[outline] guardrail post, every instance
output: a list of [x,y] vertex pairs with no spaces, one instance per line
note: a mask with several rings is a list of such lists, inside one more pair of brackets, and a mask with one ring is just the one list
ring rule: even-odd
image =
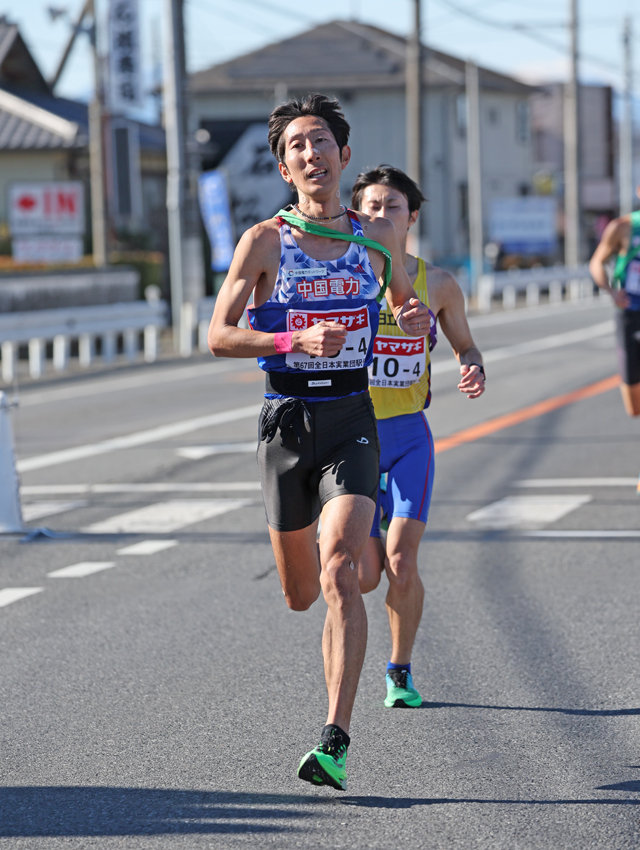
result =
[[56,372],[62,372],[66,370],[68,366],[69,354],[69,337],[65,334],[57,334],[53,340],[53,367]]
[[539,296],[540,291],[539,284],[531,282],[527,284],[526,289],[526,302],[527,306],[534,306],[538,304],[540,299]]
[[495,285],[494,275],[484,274],[479,276],[477,287],[477,294],[476,298],[478,311],[484,313],[489,312],[491,308],[491,303]]
[[94,338],[92,334],[84,333],[79,336],[79,364],[83,367],[87,367],[91,365],[94,355]]
[[503,309],[514,309],[516,306],[516,287],[512,284],[506,284],[503,290],[502,297]]
[[193,351],[193,335],[194,319],[195,315],[194,306],[191,302],[184,302],[181,307],[180,318],[179,347],[179,352],[181,356],[186,357],[190,356]]
[[550,282],[549,287],[549,303],[560,303],[563,299],[563,286],[561,280],[555,280]]
[[144,336],[144,358],[145,362],[153,362],[157,359],[158,345],[158,337],[156,325],[147,325],[144,329],[143,338]]
[[115,359],[116,353],[116,335],[115,331],[106,331],[102,338],[102,357],[105,362],[111,362]]
[[9,383],[13,381],[15,377],[16,363],[16,351],[15,344],[11,341],[3,341],[0,350],[2,361],[2,377],[4,382]]
[[29,373],[32,378],[38,378],[42,376],[44,369],[44,339],[36,337],[29,340],[28,346],[29,364]]

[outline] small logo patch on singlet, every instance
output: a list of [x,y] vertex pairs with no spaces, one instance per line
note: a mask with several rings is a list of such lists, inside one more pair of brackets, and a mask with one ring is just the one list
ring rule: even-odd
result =
[[324,380],[312,380],[308,381],[308,387],[323,387],[332,385],[331,379]]
[[318,267],[313,268],[297,268],[284,270],[284,275],[288,278],[292,278],[305,277],[319,275],[321,276],[326,275],[326,268]]

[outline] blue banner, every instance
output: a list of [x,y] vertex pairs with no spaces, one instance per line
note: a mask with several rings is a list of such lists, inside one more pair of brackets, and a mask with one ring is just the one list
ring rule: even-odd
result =
[[225,178],[219,170],[212,170],[201,174],[198,181],[198,192],[200,209],[204,225],[211,244],[212,256],[212,269],[217,272],[227,271],[232,259],[235,245],[233,235],[229,201]]

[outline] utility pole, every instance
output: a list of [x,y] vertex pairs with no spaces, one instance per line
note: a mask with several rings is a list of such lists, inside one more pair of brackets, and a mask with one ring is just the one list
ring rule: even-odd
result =
[[[80,12],[72,25],[72,30],[56,70],[49,81],[50,89],[54,90],[63,72],[77,37],[81,33],[88,35],[91,46],[94,69],[94,92],[88,108],[89,150],[89,163],[93,260],[96,267],[104,267],[107,262],[107,234],[105,204],[103,134],[103,96],[102,73],[99,55],[97,33],[97,19],[94,0],[85,0]],[[53,21],[59,16],[68,17],[65,9],[49,8],[49,15]],[[85,25],[85,18],[90,15],[93,20],[89,26]]]
[[632,96],[633,83],[632,60],[632,28],[631,17],[625,17],[624,21],[622,42],[623,43],[624,82],[623,105],[623,111],[619,134],[619,183],[620,215],[625,215],[631,213],[633,209],[634,188],[633,183],[633,149]]
[[565,266],[572,267],[579,265],[581,258],[581,212],[579,174],[579,114],[578,89],[578,0],[570,0],[570,35],[571,57],[569,82],[565,84],[563,117],[564,131],[564,207],[565,229]]
[[183,252],[186,155],[185,143],[186,127],[184,108],[184,82],[186,74],[183,16],[183,0],[165,0],[167,42],[164,54],[164,116],[167,156],[167,197],[169,264],[172,321],[175,347],[179,349],[182,306],[184,299],[184,257]]
[[465,70],[467,121],[467,155],[468,189],[469,244],[470,262],[470,295],[476,295],[478,278],[482,273],[484,256],[483,233],[482,174],[481,140],[479,71],[476,63],[467,60]]
[[102,74],[98,46],[95,0],[91,0],[90,8],[93,19],[90,37],[94,66],[94,93],[89,106],[89,150],[92,228],[93,259],[95,267],[104,267],[107,263],[107,243],[105,205],[103,126],[103,97]]
[[[423,99],[422,66],[423,53],[421,39],[421,0],[413,0],[414,10],[414,21],[412,31],[407,41],[406,68],[406,128],[407,150],[407,170],[409,175],[419,186],[424,194],[426,194],[422,156],[423,140]],[[416,250],[417,256],[422,256],[423,245],[427,232],[425,211],[418,219],[416,233],[418,244]]]

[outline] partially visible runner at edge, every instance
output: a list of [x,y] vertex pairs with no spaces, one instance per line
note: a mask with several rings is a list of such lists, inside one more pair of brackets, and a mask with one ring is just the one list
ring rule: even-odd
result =
[[[610,295],[616,310],[615,314],[617,349],[621,379],[621,394],[626,413],[632,417],[640,416],[640,209],[612,220],[607,225],[589,263],[590,273],[597,286]],[[606,263],[615,255],[616,261],[610,283]],[[640,475],[636,489],[640,494]],[[640,186],[635,192],[640,198]]]
[[[346,761],[351,716],[366,647],[367,621],[356,568],[373,522],[378,484],[379,445],[367,377],[378,320],[386,252],[393,265],[386,296],[396,320],[410,335],[429,331],[429,310],[416,296],[402,263],[402,254],[392,223],[347,210],[339,201],[340,176],[350,160],[349,126],[337,101],[315,93],[276,107],[270,115],[268,139],[281,175],[297,194],[297,203],[272,219],[258,223],[242,235],[215,305],[207,341],[215,356],[255,357],[266,374],[265,400],[259,419],[258,459],[269,532],[286,605],[299,612],[309,608],[322,591],[327,607],[322,643],[329,712],[317,746],[302,757],[297,776],[316,785],[346,789]],[[363,236],[378,243],[376,249],[340,239]],[[237,326],[251,297],[248,330]],[[288,646],[281,647],[282,664],[287,664]],[[318,539],[318,521],[322,510],[322,522]]]
[[[429,352],[435,346],[438,322],[460,364],[459,390],[472,399],[478,398],[485,390],[485,376],[481,354],[473,340],[466,317],[464,297],[458,284],[450,273],[406,252],[407,234],[416,221],[424,198],[417,184],[402,171],[389,165],[382,165],[358,175],[352,191],[352,206],[373,218],[384,217],[394,224],[403,251],[405,267],[418,297],[431,309],[430,333],[410,340],[397,325],[391,310],[383,303],[370,374],[370,392],[376,413],[381,452],[381,483],[371,535],[358,564],[361,592],[366,593],[378,586],[382,573],[386,572],[389,584],[386,596],[386,605],[391,635],[391,655],[387,666],[385,707],[420,707],[423,698],[414,686],[411,668],[412,652],[423,609],[424,589],[418,570],[418,548],[426,527],[434,477],[434,443],[425,412],[431,400],[431,372]],[[381,512],[388,526],[384,543],[380,531]]]

